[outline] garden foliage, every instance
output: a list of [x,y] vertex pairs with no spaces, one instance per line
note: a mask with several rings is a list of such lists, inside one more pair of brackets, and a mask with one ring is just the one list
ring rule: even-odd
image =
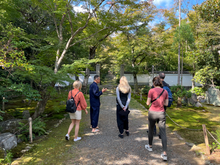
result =
[[[34,120],[33,119],[32,128],[33,138],[37,137],[35,136],[40,136],[48,133],[46,132],[45,127],[46,129],[46,123],[41,120],[43,119],[40,119],[39,117],[37,118]],[[18,135],[18,139],[19,138],[24,141],[28,141],[29,139],[29,125],[22,123],[18,123],[20,124],[19,131],[21,128],[20,134]]]

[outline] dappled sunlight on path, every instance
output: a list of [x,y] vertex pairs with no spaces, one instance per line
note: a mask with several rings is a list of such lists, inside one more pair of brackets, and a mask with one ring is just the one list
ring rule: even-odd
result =
[[[145,144],[148,144],[147,129],[147,116],[144,116],[140,110],[137,110],[141,107],[130,107],[131,112],[129,116],[129,124],[130,136],[124,135],[123,139],[118,138],[118,134],[119,134],[116,121],[116,100],[115,96],[103,95],[105,96],[101,96],[101,102],[102,104],[100,110],[99,126],[100,132],[98,133],[91,133],[89,115],[87,115],[85,121],[87,121],[87,127],[81,141],[74,144],[70,152],[72,152],[75,156],[71,159],[64,163],[66,164],[99,165],[109,165],[144,164],[148,164],[152,165],[161,164],[177,165],[186,164],[186,165],[193,164],[203,164],[194,158],[194,153],[187,151],[191,149],[182,142],[180,144],[179,141],[173,137],[168,137],[168,162],[163,162],[160,156],[162,147],[161,141],[158,137],[154,137],[153,152],[148,152],[145,148]],[[181,154],[177,153],[176,147],[181,151],[182,150]]]

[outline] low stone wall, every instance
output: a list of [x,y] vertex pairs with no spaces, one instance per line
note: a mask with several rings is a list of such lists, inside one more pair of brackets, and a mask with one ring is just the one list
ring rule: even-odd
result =
[[207,104],[211,104],[215,106],[220,106],[220,93],[219,89],[218,89],[211,87],[207,90],[209,91],[206,91],[206,98]]

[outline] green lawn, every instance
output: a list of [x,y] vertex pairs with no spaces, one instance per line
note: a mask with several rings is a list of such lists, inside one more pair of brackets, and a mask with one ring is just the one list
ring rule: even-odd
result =
[[[60,164],[70,156],[73,157],[74,155],[68,153],[68,151],[73,144],[73,140],[68,142],[64,138],[67,132],[70,122],[69,118],[61,123],[58,128],[53,126],[58,123],[60,119],[64,119],[64,114],[66,114],[65,109],[65,104],[67,97],[68,92],[62,92],[61,94],[57,94],[53,96],[48,102],[44,113],[41,117],[46,123],[46,131],[53,131],[48,135],[37,137],[33,140],[33,143],[36,144],[33,148],[24,154],[21,153],[21,150],[27,146],[28,142],[19,143],[17,147],[16,147],[10,151],[14,158],[22,157],[12,163],[14,164],[42,164],[43,161],[45,165],[46,164]],[[34,113],[36,102],[32,101],[30,105],[27,103],[22,102],[22,98],[15,98],[17,99],[10,100],[7,104],[6,108],[6,112],[8,112],[8,117],[13,116],[17,118],[21,118],[23,110],[29,110],[31,115]],[[81,135],[85,125],[83,121],[83,117],[82,116],[82,121],[80,127],[79,135]],[[88,95],[84,97],[88,100]],[[86,114],[83,112],[83,116]],[[89,107],[89,102],[88,105]]]
[[[54,124],[61,118],[63,118],[63,114],[65,114],[65,105],[60,105],[60,102],[66,100],[66,94],[60,96],[49,101],[45,113],[55,112],[53,115],[46,118],[47,122],[47,129],[52,130],[52,132],[44,138],[34,141],[36,144],[30,151],[26,153],[19,159],[13,162],[13,164],[61,164],[70,157],[73,158],[74,154],[68,152],[70,148],[74,144],[72,140],[67,142],[64,138],[70,123],[70,120],[64,120],[59,127],[54,128]],[[215,131],[218,129],[220,130],[220,107],[207,106],[206,108],[200,108],[188,107],[176,108],[174,104],[172,107],[167,109],[167,113],[175,122],[184,127],[194,129],[202,129],[202,124],[205,124],[207,128],[210,132]],[[203,131],[193,131],[181,128],[175,124],[167,117],[167,124],[172,131],[177,131],[187,142],[191,142],[197,144],[204,143]],[[136,99],[131,99],[130,108],[139,109],[147,116],[147,112],[148,106],[146,106],[146,98],[143,98],[141,102],[140,98],[136,96],[132,97]],[[82,117],[82,122],[81,122],[79,135],[81,136],[85,127],[86,119],[87,117]],[[20,148],[24,147],[27,145],[24,143],[19,144]],[[20,150],[14,150],[12,154],[20,153]],[[209,137],[210,144],[214,141]],[[140,102],[145,107],[140,106]],[[70,138],[73,139],[73,134]],[[87,108],[89,110],[89,104]],[[83,116],[86,114],[83,112]],[[88,98],[88,96],[85,97]]]
[[[167,113],[173,121],[172,121],[167,117],[166,121],[168,126],[171,130],[172,131],[177,131],[180,136],[184,138],[186,142],[191,142],[197,144],[205,143],[204,142],[204,138],[202,128],[202,124],[205,124],[207,129],[212,133],[213,132],[220,131],[220,107],[216,107],[208,105],[204,105],[204,108],[188,107],[186,107],[176,108],[175,102],[170,108],[167,108]],[[136,100],[148,109],[149,108],[146,104],[147,97],[143,97],[142,101],[140,101],[140,96],[133,96]],[[213,144],[211,143],[215,141],[208,135],[209,139],[209,144]],[[190,129],[200,129],[202,129],[198,131],[192,130],[188,130]],[[185,129],[181,127],[190,128],[188,129]],[[146,114],[146,110],[142,112]],[[174,124],[175,121],[178,125]]]
[[[74,132],[75,131],[72,131],[70,137],[70,141],[66,141],[65,138],[69,125],[71,121],[70,120],[68,116],[67,119],[62,122],[58,127],[52,129],[52,132],[44,138],[39,141],[34,141],[37,145],[34,146],[30,151],[31,152],[26,153],[19,159],[13,162],[12,164],[41,164],[61,164],[70,158],[74,158],[74,154],[68,152],[70,149],[74,144],[73,140]],[[84,128],[86,127],[86,122],[85,113],[82,113],[82,119],[80,125],[79,136],[82,136]],[[89,103],[87,108],[88,110],[89,108]]]

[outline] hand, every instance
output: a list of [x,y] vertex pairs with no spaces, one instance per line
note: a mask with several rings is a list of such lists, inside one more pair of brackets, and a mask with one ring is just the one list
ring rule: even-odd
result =
[[88,114],[87,108],[86,110],[85,108],[85,113]]
[[126,111],[126,107],[123,107],[123,110]]
[[107,91],[107,88],[103,88],[102,91],[103,92]]

